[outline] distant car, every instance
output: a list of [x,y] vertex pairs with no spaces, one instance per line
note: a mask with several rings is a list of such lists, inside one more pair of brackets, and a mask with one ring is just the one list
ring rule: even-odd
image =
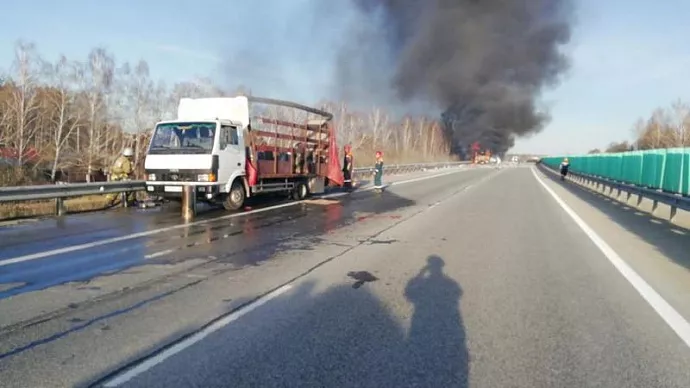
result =
[[517,163],[519,162],[519,158],[517,156],[513,156],[512,161],[512,162]]

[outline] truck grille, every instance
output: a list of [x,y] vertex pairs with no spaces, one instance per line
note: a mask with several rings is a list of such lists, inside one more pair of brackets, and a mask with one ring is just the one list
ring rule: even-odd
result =
[[198,174],[182,173],[164,173],[160,175],[159,180],[164,181],[174,181],[187,182],[196,181]]

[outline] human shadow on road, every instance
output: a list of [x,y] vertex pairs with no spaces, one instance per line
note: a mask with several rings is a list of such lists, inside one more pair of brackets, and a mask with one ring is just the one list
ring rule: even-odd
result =
[[562,181],[546,167],[540,165],[540,169],[548,179],[558,184],[573,195],[589,204],[603,213],[610,219],[643,240],[656,247],[658,251],[678,264],[690,269],[690,239],[688,235],[690,231],[668,221],[661,219],[599,193],[589,188],[568,180]]
[[[409,366],[419,368],[407,380],[421,385],[438,387],[443,386],[466,387],[468,383],[468,367],[469,355],[467,350],[464,326],[459,307],[459,301],[462,295],[462,289],[455,281],[443,273],[444,262],[438,255],[432,255],[427,258],[427,265],[422,268],[417,275],[408,282],[405,291],[405,297],[415,306],[407,341],[407,351],[412,362]],[[426,372],[430,367],[434,374]]]
[[[349,283],[322,290],[316,282],[303,282],[300,286],[252,311],[230,325],[208,336],[205,340],[137,379],[131,387],[164,387],[185,384],[212,388],[228,386],[283,387],[453,387],[464,388],[468,386],[468,352],[465,342],[465,331],[459,308],[460,286],[443,272],[444,261],[436,255],[428,257],[424,266],[407,284],[403,294],[414,305],[409,334],[400,321],[408,307],[398,307],[395,316],[369,289],[376,286],[378,293],[386,294],[393,287],[384,274],[377,274],[378,279],[354,289]],[[343,273],[343,280],[356,282]]]

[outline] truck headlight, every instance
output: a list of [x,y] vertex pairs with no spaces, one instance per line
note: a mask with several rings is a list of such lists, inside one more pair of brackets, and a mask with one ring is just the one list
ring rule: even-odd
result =
[[216,177],[215,175],[211,173],[212,174],[199,174],[197,177],[197,181],[202,182],[214,182],[216,181]]
[[154,174],[148,174],[148,180],[151,181],[156,181],[156,175]]

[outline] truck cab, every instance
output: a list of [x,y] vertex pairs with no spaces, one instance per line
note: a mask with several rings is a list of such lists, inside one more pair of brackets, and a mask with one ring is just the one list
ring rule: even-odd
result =
[[174,200],[180,200],[183,186],[191,185],[196,188],[197,198],[209,201],[222,197],[230,192],[233,182],[243,183],[246,159],[244,133],[248,123],[248,105],[246,97],[231,98],[181,99],[178,108],[178,119],[169,121],[163,121],[156,124],[151,139],[145,161],[145,168],[147,176],[147,191],[151,194]]

